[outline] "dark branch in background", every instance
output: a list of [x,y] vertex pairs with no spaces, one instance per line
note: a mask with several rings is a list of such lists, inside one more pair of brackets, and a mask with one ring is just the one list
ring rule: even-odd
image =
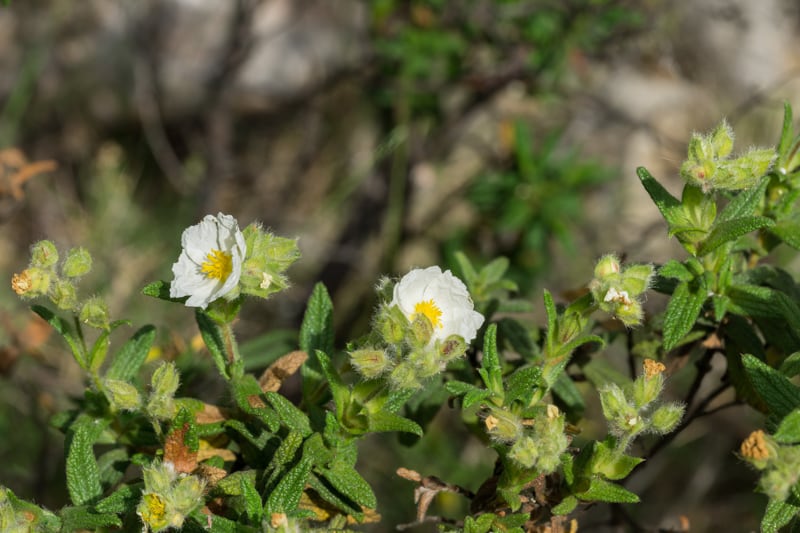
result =
[[134,29],[132,38],[136,45],[133,68],[133,99],[146,141],[156,162],[172,188],[179,193],[184,191],[188,182],[181,159],[177,155],[166,133],[161,106],[161,90],[158,83],[159,77],[159,57],[162,52],[166,22],[172,19],[175,7],[169,8],[165,2],[157,2]]

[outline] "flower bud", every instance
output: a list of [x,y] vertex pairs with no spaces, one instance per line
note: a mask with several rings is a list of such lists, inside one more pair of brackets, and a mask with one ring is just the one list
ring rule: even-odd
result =
[[466,353],[467,344],[462,336],[458,335],[451,335],[439,345],[439,353],[442,360],[446,363],[461,357]]
[[609,254],[602,257],[597,263],[594,270],[594,277],[600,279],[605,278],[611,275],[621,273],[621,265],[619,260],[614,254]]
[[167,503],[163,497],[156,493],[143,494],[142,499],[137,507],[136,513],[141,519],[148,531],[159,532],[171,526],[167,518]]
[[650,264],[635,264],[627,267],[622,274],[621,288],[632,297],[637,297],[648,289],[650,285],[655,272],[654,266]]
[[169,362],[165,362],[154,371],[151,380],[151,386],[152,390],[146,410],[149,415],[158,419],[169,419],[173,417],[175,413],[174,395],[179,385],[180,378],[178,372],[173,363]]
[[411,323],[410,334],[410,341],[417,346],[426,346],[430,341],[434,331],[434,327],[430,320],[423,314],[418,314]]
[[31,248],[31,267],[50,268],[58,263],[59,255],[56,247],[50,240],[43,240],[34,244]]
[[641,375],[633,382],[632,389],[632,399],[634,404],[637,409],[642,409],[658,398],[663,388],[664,382],[663,374],[656,374],[648,378],[646,375]]
[[501,442],[511,443],[516,441],[522,436],[523,430],[522,420],[516,415],[504,409],[498,408],[493,408],[485,418],[484,422],[487,432],[492,439]]
[[521,465],[527,468],[533,468],[539,458],[539,451],[533,438],[529,436],[523,436],[514,443],[509,453],[510,458]]
[[726,120],[723,120],[711,134],[710,139],[711,148],[717,158],[726,158],[731,154],[734,141],[734,134],[732,129]]
[[113,410],[137,410],[141,405],[141,397],[136,387],[131,384],[124,381],[112,379],[106,379],[104,382],[106,396]]
[[98,297],[91,297],[83,305],[79,313],[79,320],[87,324],[92,327],[100,329],[107,329],[109,326],[109,313],[108,306],[102,298]]
[[403,340],[405,336],[405,331],[409,324],[408,321],[399,308],[394,306],[383,305],[379,311],[377,319],[377,329],[385,342],[390,345],[400,344]]
[[632,408],[628,403],[623,391],[617,385],[612,383],[603,388],[599,391],[602,410],[605,418],[610,421],[629,414]]
[[439,356],[438,350],[432,347],[424,347],[416,350],[408,356],[408,360],[414,363],[416,368],[418,378],[423,379],[431,377],[440,373],[443,368],[443,364]]
[[53,285],[50,295],[51,301],[61,309],[66,310],[73,310],[77,305],[77,292],[74,284],[69,281],[61,279],[57,279]]
[[51,275],[49,271],[38,267],[31,267],[18,274],[14,274],[12,278],[12,288],[17,295],[24,298],[33,298],[47,294],[50,288],[51,282]]
[[[202,500],[203,491],[205,485],[199,478],[193,475],[189,475],[179,479],[172,491],[172,501],[175,507],[184,514],[188,514],[192,510],[199,505]],[[174,528],[180,526],[177,524],[173,523]]]
[[387,354],[385,350],[373,349],[361,349],[350,352],[351,363],[362,376],[368,379],[375,379],[390,369],[393,362]]
[[740,449],[741,456],[750,462],[758,468],[764,468],[770,458],[774,459],[776,455],[776,450],[774,445],[767,438],[763,430],[756,430],[749,435],[742,443]]
[[86,274],[91,270],[92,264],[92,258],[88,251],[84,248],[80,247],[76,247],[69,250],[66,258],[62,267],[62,271],[63,275],[70,278],[74,278],[82,276]]
[[678,424],[683,416],[684,408],[678,404],[668,404],[660,407],[653,412],[651,419],[651,426],[654,431],[660,434],[666,434],[672,431]]
[[420,383],[419,383],[415,366],[411,361],[404,361],[395,366],[389,374],[389,381],[394,389],[417,389],[421,387]]

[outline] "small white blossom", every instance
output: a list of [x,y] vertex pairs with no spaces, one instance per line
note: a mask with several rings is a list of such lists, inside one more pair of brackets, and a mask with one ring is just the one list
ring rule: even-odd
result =
[[237,287],[242,269],[242,265],[246,252],[246,244],[235,217],[220,213],[216,216],[208,215],[198,224],[185,229],[181,237],[182,251],[177,262],[173,264],[172,269],[174,276],[170,289],[170,297],[177,298],[188,296],[185,306],[206,308],[213,301],[228,294]]
[[431,342],[445,339],[451,335],[459,335],[468,343],[474,339],[485,318],[480,313],[474,310],[474,305],[465,285],[448,270],[443,273],[437,265],[423,269],[415,269],[409,272],[395,285],[391,305],[399,307],[409,321],[413,321],[420,314],[425,316],[434,328]]
[[626,290],[618,291],[612,286],[607,292],[604,298],[604,302],[612,302],[624,305],[629,305],[633,302]]

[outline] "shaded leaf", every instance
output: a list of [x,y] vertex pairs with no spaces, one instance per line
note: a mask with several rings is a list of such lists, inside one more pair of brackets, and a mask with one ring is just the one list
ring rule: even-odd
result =
[[96,420],[82,414],[71,427],[67,435],[66,449],[67,447],[66,468],[67,487],[71,500],[76,506],[80,506],[91,503],[102,495],[102,488],[99,475],[99,468],[93,450],[93,446],[109,422],[104,420]]
[[669,351],[678,345],[682,338],[690,332],[696,321],[708,296],[704,283],[680,282],[676,287],[665,313],[663,338],[665,351]]
[[146,325],[141,328],[130,337],[116,353],[105,375],[106,378],[127,381],[131,380],[137,373],[139,369],[146,359],[150,349],[155,339],[156,333],[156,328],[151,325]]

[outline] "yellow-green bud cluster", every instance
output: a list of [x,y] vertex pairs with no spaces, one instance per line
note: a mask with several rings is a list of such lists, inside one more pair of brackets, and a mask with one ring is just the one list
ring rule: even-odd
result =
[[739,190],[749,188],[768,171],[777,154],[773,148],[763,149],[752,149],[738,158],[730,158],[734,142],[733,131],[727,122],[723,121],[709,135],[693,134],[688,147],[688,157],[681,167],[681,175],[689,183],[698,187],[705,193],[715,190]]
[[0,485],[0,531],[7,533],[28,533],[34,531],[43,531],[47,530],[39,522],[42,513],[40,509],[34,505],[20,500],[9,490]]
[[772,500],[785,501],[791,493],[797,491],[800,480],[800,446],[796,444],[792,445],[779,443],[760,429],[751,433],[742,443],[740,449],[740,456],[762,472],[759,482],[760,489]]
[[106,396],[111,406],[112,410],[127,410],[132,411],[137,409],[141,406],[142,400],[138,389],[133,385],[124,381],[112,379],[106,379],[104,382],[104,388]]
[[156,419],[166,420],[170,419],[175,415],[176,409],[174,395],[178,388],[180,381],[180,377],[177,369],[173,362],[165,362],[154,371],[151,380],[151,391],[146,408],[146,412],[152,417]]
[[569,440],[565,432],[565,418],[563,414],[559,413],[557,407],[550,405],[546,413],[536,417],[532,427],[525,435],[514,443],[509,453],[509,457],[526,468],[534,469],[543,474],[548,474],[556,470],[560,463],[560,456],[567,448]]
[[435,327],[423,313],[418,315],[410,322],[398,307],[383,304],[377,314],[374,329],[378,337],[377,341],[349,352],[351,365],[362,376],[367,379],[378,379],[384,376],[394,389],[415,389],[421,387],[423,381],[442,372],[449,362],[463,356],[466,352],[467,344],[461,335],[451,335],[445,339],[431,342]]
[[296,239],[283,238],[266,231],[258,224],[254,223],[245,228],[242,233],[245,239],[247,251],[243,264],[239,285],[241,293],[265,298],[288,287],[290,282],[284,273],[300,256]]
[[606,255],[599,260],[594,270],[594,279],[589,283],[589,288],[595,301],[600,309],[613,315],[629,327],[640,325],[643,315],[641,299],[643,294],[650,286],[654,273],[654,266],[647,264],[637,264],[628,266],[623,269],[618,258],[613,255]]
[[21,298],[28,299],[47,296],[59,309],[77,312],[81,321],[92,327],[107,330],[110,320],[107,305],[98,297],[92,297],[81,303],[76,284],[78,279],[91,271],[92,259],[88,251],[80,246],[68,250],[59,269],[58,265],[60,256],[56,247],[51,241],[43,240],[34,244],[31,248],[31,258],[28,268],[12,277],[12,288]]
[[143,469],[144,487],[142,498],[136,511],[144,524],[146,529],[155,533],[166,529],[182,527],[186,516],[202,504],[205,485],[203,481],[192,475],[178,475],[171,463],[155,463]]
[[599,391],[603,413],[609,425],[610,432],[625,446],[638,435],[644,432],[663,434],[669,433],[679,424],[684,412],[684,407],[677,403],[664,403],[659,401],[665,380],[663,375],[664,365],[647,359],[644,364],[644,372],[632,383],[624,389],[613,383],[608,384]]

